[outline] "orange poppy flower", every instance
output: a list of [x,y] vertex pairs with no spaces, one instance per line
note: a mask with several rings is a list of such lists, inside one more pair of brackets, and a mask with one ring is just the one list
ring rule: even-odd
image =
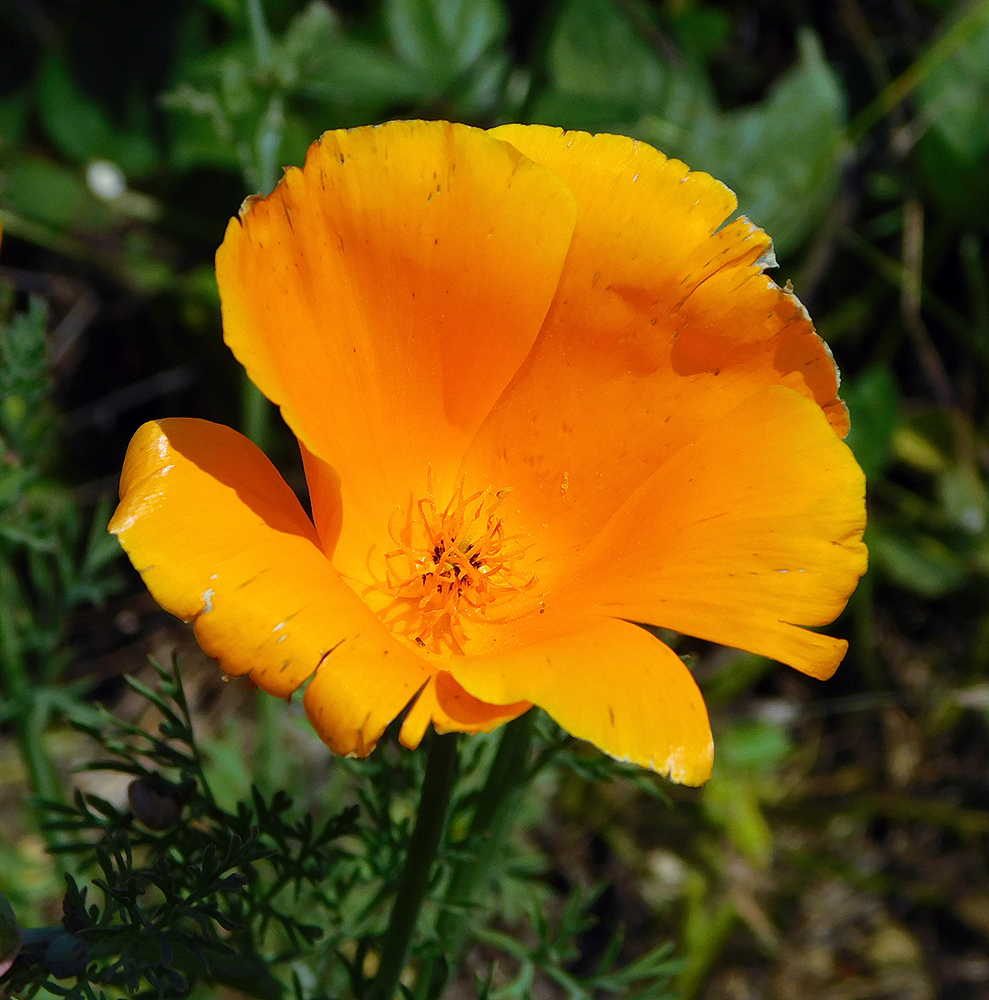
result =
[[701,783],[711,773],[712,740],[704,702],[688,669],[672,649],[633,622],[649,623],[778,659],[817,678],[832,674],[847,644],[806,628],[831,622],[865,570],[863,476],[842,438],[849,427],[832,359],[798,300],[762,274],[772,256],[769,238],[743,218],[726,224],[736,198],[717,181],[628,138],[522,125],[484,131],[445,122],[398,122],[325,134],[267,198],[249,198],[229,227],[216,259],[225,341],[300,440],[313,518],[256,446],[231,429],[200,420],[167,419],[142,426],[130,446],[121,479],[121,502],[111,526],[160,604],[193,624],[201,646],[227,670],[285,699],[305,684],[304,706],[319,735],[337,753],[365,755],[403,709],[402,743],[417,746],[430,722],[440,731],[486,732],[538,704],[572,734],[683,783]]

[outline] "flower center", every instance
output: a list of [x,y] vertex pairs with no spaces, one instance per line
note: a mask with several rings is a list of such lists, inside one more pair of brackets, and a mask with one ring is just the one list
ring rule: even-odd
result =
[[463,478],[447,505],[440,509],[435,499],[430,478],[427,497],[410,501],[406,509],[397,509],[389,522],[389,534],[396,547],[384,555],[384,579],[375,579],[376,589],[393,598],[380,614],[395,634],[432,652],[463,653],[472,622],[496,624],[516,620],[533,609],[533,601],[523,599],[536,583],[536,576],[520,568],[525,553],[524,536],[509,534],[498,511],[510,490],[486,488],[466,496]]

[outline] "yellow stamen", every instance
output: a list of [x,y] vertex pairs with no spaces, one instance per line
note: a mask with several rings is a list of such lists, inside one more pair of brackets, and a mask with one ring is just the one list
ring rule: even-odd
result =
[[397,635],[429,651],[463,653],[463,645],[469,641],[469,626],[476,622],[501,623],[517,619],[532,610],[531,602],[518,600],[536,585],[535,575],[521,572],[518,565],[526,553],[522,535],[508,535],[498,509],[511,490],[486,488],[465,496],[464,477],[446,506],[441,509],[435,500],[431,474],[427,480],[427,496],[395,510],[387,529],[396,548],[384,554],[384,579],[375,578],[375,589],[393,597],[381,616]]

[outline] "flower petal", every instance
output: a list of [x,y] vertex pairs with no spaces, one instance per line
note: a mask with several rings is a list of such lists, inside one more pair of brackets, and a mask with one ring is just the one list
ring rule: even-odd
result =
[[531,158],[552,168],[574,193],[578,204],[578,220],[557,295],[532,354],[479,433],[465,463],[482,481],[509,482],[528,522],[551,524],[557,548],[568,553],[582,546],[642,481],[705,428],[766,384],[785,384],[817,402],[840,435],[847,431],[847,412],[838,398],[835,364],[799,302],[762,273],[771,254],[770,238],[743,219],[721,226],[736,204],[728,188],[641,143],[623,137],[569,132],[538,126],[507,126],[493,130]]
[[818,678],[830,677],[845,652],[846,642],[797,627],[827,624],[839,614],[866,568],[864,477],[847,446],[834,435],[817,406],[789,388],[771,385],[707,427],[703,434],[664,465],[622,506],[587,550],[568,592],[577,600],[588,600],[588,610],[642,621],[777,659]]
[[456,468],[473,433],[531,348],[553,296],[574,227],[576,211],[572,195],[551,171],[524,158],[513,147],[477,129],[441,122],[396,122],[374,128],[329,132],[310,148],[304,170],[291,168],[270,197],[246,201],[239,218],[231,221],[217,258],[225,340],[261,390],[281,407],[285,419],[311,453],[332,464],[340,480],[344,514],[336,563],[361,572],[370,540],[387,542],[387,524],[396,504],[424,494],[428,473],[441,494],[451,492]]
[[591,742],[610,755],[651,768],[677,782],[693,785],[702,784],[710,775],[713,759],[713,744],[705,704],[692,676],[674,651],[643,629],[624,621],[592,619],[589,624],[505,655],[457,658],[449,666],[454,676],[471,694],[493,704],[525,699],[541,707],[571,734]]
[[306,705],[322,738],[338,753],[368,753],[382,732],[427,680],[432,670],[388,632],[338,574],[321,550],[315,530],[289,487],[256,445],[231,429],[202,420],[173,419],[145,424],[136,434],[127,453],[120,486],[121,502],[110,525],[161,606],[193,623],[199,644],[231,675],[246,675],[271,694],[287,698],[317,671],[317,694],[307,692]]
[[533,707],[530,702],[518,702],[508,705],[494,705],[481,701],[470,694],[445,670],[439,670],[430,679],[410,709],[402,726],[400,737],[402,744],[413,750],[420,743],[430,722],[440,732],[489,732]]

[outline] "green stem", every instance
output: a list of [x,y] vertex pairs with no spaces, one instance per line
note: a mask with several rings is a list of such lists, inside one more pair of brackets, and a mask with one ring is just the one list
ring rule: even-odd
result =
[[854,631],[856,640],[855,649],[863,674],[871,690],[875,692],[886,690],[888,686],[877,651],[875,628],[874,574],[867,573],[862,579],[850,603]]
[[429,739],[426,767],[415,826],[409,842],[408,852],[387,928],[380,947],[380,965],[368,995],[373,1000],[392,1000],[396,992],[401,974],[404,968],[422,904],[430,884],[430,878],[446,822],[449,803],[458,768],[457,734],[442,735],[434,734]]
[[[257,729],[257,745],[263,747],[279,746],[281,738],[281,725],[284,718],[284,705],[279,699],[259,690],[255,694],[255,722]],[[284,776],[281,766],[283,762],[281,756],[271,753],[263,753],[255,756],[254,765],[256,772],[255,782],[265,790],[277,789],[280,778]]]
[[467,839],[474,851],[460,862],[454,870],[446,894],[446,907],[438,926],[440,940],[449,958],[455,960],[470,930],[469,912],[490,879],[492,865],[515,816],[519,793],[524,783],[536,712],[530,711],[504,726],[500,743],[484,786],[480,794]]
[[536,712],[532,710],[506,725],[476,808],[466,840],[474,849],[455,867],[447,889],[444,910],[439,920],[437,929],[442,958],[432,960],[419,976],[415,996],[434,1000],[442,995],[449,970],[454,968],[471,934],[472,926],[470,912],[489,883],[494,862],[514,819],[520,794],[529,777],[528,763]]
[[270,63],[272,50],[271,36],[266,20],[261,0],[247,0],[247,10],[252,43],[254,48],[257,64],[262,67],[266,66]]
[[244,434],[263,451],[268,451],[272,437],[273,413],[271,404],[258,388],[250,380],[245,372],[242,377],[241,398],[241,426]]

